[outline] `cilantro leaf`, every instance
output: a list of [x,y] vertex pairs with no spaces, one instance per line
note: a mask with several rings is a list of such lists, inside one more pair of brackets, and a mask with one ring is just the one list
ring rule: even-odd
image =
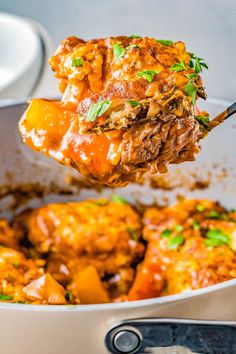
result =
[[205,211],[205,207],[203,205],[199,204],[196,206],[196,210],[200,212],[204,212]]
[[113,52],[115,60],[122,58],[123,58],[126,52],[126,50],[121,46],[121,42],[118,42],[114,44],[113,47]]
[[207,214],[207,218],[214,219],[220,219],[221,218],[221,214],[217,211],[214,210],[212,211]]
[[169,40],[166,40],[160,39],[155,41],[157,41],[157,42],[161,44],[166,46],[170,46],[173,45],[173,41]]
[[184,75],[190,80],[194,79],[197,75],[195,73],[192,73]]
[[176,225],[175,228],[176,232],[180,232],[183,231],[184,227],[181,225]]
[[110,107],[111,103],[110,101],[106,100],[98,102],[96,104],[92,104],[89,109],[86,115],[86,117],[85,121],[87,122],[91,122],[95,121],[97,117],[99,117]]
[[127,101],[131,106],[135,107],[136,106],[141,106],[143,105],[139,102],[134,100],[129,100]]
[[194,68],[195,72],[198,74],[202,72],[202,68],[204,67],[204,68],[208,69],[208,67],[203,58],[200,58],[195,55],[196,54],[190,53],[189,52],[190,56],[191,59],[189,64],[190,66],[190,67]]
[[138,71],[137,76],[145,79],[150,83],[153,81],[154,75],[158,74],[160,72],[153,70],[144,70],[139,72]]
[[12,300],[13,298],[13,296],[8,295],[4,294],[0,294],[0,300],[7,301],[8,300]]
[[83,58],[79,57],[75,58],[72,60],[72,62],[71,66],[74,67],[78,67],[82,66],[84,62]]
[[182,235],[178,235],[178,236],[173,237],[175,238],[170,239],[169,244],[169,249],[174,250],[172,249],[176,249],[184,243],[185,241],[184,237]]
[[185,87],[185,91],[187,95],[191,97],[193,105],[195,106],[196,105],[196,101],[197,87],[190,81],[189,80]]
[[199,222],[194,220],[192,222],[192,226],[195,231],[201,230],[200,229],[201,227]]
[[68,301],[72,301],[73,300],[73,296],[71,292],[72,291],[67,290],[65,295],[65,299]]
[[194,116],[194,117],[198,122],[198,123],[202,125],[206,128],[208,128],[209,118],[209,116]]
[[119,204],[128,204],[128,201],[122,196],[113,194],[111,198],[113,202],[115,202]]
[[181,61],[181,62],[173,64],[170,68],[170,70],[179,72],[184,70],[187,69],[183,61]]
[[132,227],[127,227],[127,231],[131,237],[134,241],[138,241],[139,240],[139,236],[137,232],[136,233],[136,229],[135,231]]
[[162,231],[160,235],[161,237],[166,238],[170,237],[172,233],[172,230],[168,229],[166,229]]
[[229,243],[229,236],[219,229],[212,229],[208,231],[206,235],[205,245],[208,247],[215,247],[224,245]]
[[135,35],[131,35],[129,38],[135,39],[136,38],[141,38],[141,36],[137,35],[133,34]]
[[134,44],[131,44],[124,49],[126,50],[131,50],[129,49],[139,48],[137,49],[141,48],[139,46]]

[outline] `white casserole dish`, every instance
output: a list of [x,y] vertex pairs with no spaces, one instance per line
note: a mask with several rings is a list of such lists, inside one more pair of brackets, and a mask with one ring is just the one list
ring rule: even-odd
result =
[[[107,352],[104,343],[104,337],[111,326],[121,320],[143,317],[183,318],[228,321],[236,321],[236,302],[235,298],[236,280],[232,280],[200,290],[177,295],[127,303],[77,306],[43,306],[0,303],[0,340],[2,353],[13,354],[102,354]],[[14,201],[14,189],[23,189],[30,184],[33,189],[40,185],[49,191],[42,199],[34,198],[17,207],[18,211],[30,206],[36,206],[49,201],[76,200],[95,195],[99,192],[89,189],[78,190],[75,186],[66,184],[65,177],[76,173],[30,150],[22,144],[17,128],[18,120],[25,108],[25,102],[0,109],[0,140],[1,144],[0,161],[0,191],[2,196],[0,200],[0,216],[11,218]],[[206,198],[218,200],[226,207],[231,208],[236,206],[236,146],[234,117],[214,131],[203,143],[203,149],[195,162],[181,164],[181,173],[179,167],[173,166],[166,177],[176,181],[177,188],[169,191],[153,190],[147,185],[138,186],[134,184],[122,189],[118,189],[117,193],[125,195],[128,200],[133,201],[137,198],[143,202],[150,203],[156,198],[162,203],[167,197],[172,203],[178,194],[196,198]],[[208,188],[204,189],[191,191],[191,180],[193,173],[204,179],[207,174],[211,182]],[[228,102],[209,102],[206,108],[212,115],[224,109]],[[55,192],[55,186],[68,192],[61,195]],[[101,193],[108,195],[115,192],[107,188]],[[69,190],[74,193],[69,196]]]

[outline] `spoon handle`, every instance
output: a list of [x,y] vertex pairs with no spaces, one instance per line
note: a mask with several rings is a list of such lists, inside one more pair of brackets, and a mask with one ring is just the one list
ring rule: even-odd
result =
[[224,111],[218,115],[212,120],[209,122],[208,127],[208,131],[210,131],[222,123],[232,115],[235,113],[236,113],[236,102],[235,102],[231,105]]

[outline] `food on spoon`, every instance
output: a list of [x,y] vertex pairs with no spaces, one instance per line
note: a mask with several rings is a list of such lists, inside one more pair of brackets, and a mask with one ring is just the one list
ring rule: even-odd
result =
[[83,175],[108,185],[125,185],[129,181],[134,180],[147,171],[165,173],[169,163],[174,164],[194,160],[194,155],[199,151],[198,140],[206,134],[208,116],[204,113],[197,116],[196,101],[199,97],[206,98],[200,75],[203,67],[207,67],[204,61],[193,54],[187,52],[184,43],[161,40],[145,37],[124,37],[118,37],[85,41],[75,37],[65,39],[49,62],[59,81],[60,90],[64,93],[62,101],[52,101],[40,99],[33,99],[20,122],[20,130],[26,144],[34,149],[54,158],[61,163],[76,168]]
[[[78,304],[101,303],[137,300],[174,294],[201,288],[231,279],[236,278],[236,212],[226,210],[216,202],[205,200],[186,200],[169,207],[159,208],[155,206],[145,208],[142,216],[120,196],[113,196],[112,201],[103,198],[70,203],[50,204],[17,216],[11,226],[4,220],[0,220],[0,224],[5,225],[0,238],[0,301],[39,304]],[[10,235],[11,245],[4,247],[5,239]]]

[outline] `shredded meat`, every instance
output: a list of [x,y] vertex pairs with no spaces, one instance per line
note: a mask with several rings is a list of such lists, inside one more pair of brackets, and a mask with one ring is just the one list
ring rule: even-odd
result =
[[[62,102],[49,101],[36,99],[31,101],[30,106],[20,121],[20,130],[25,142],[33,148],[53,157],[61,163],[74,167],[83,175],[107,185],[124,185],[147,171],[165,173],[169,164],[191,161],[199,150],[198,142],[206,132],[195,118],[193,96],[185,89],[190,83],[197,97],[206,97],[199,74],[192,65],[190,56],[182,42],[171,43],[167,45],[152,38],[119,37],[84,41],[75,37],[68,38],[62,42],[54,56],[49,61],[59,81],[59,87],[63,94]],[[174,64],[183,65],[179,70],[173,70]]]

